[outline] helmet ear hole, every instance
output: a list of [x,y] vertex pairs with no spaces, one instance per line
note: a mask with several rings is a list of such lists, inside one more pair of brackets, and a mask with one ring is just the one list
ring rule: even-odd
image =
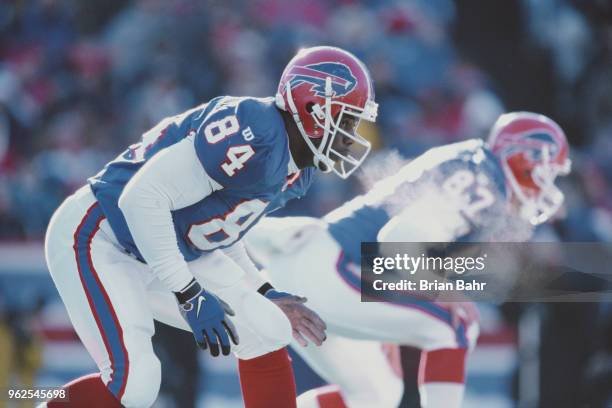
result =
[[305,106],[306,111],[310,114],[312,113],[314,105],[316,105],[312,102],[307,102]]

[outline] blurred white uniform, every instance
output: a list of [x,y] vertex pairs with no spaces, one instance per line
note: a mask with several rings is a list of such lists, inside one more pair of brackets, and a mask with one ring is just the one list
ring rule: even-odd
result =
[[[300,219],[306,222],[303,226],[293,225],[283,231],[294,238],[286,242],[287,252],[273,253],[264,264],[267,278],[279,290],[306,297],[308,306],[318,313],[328,326],[328,338],[321,347],[301,347],[294,342],[293,348],[320,376],[330,383],[340,386],[345,401],[349,407],[397,407],[403,395],[403,381],[394,371],[391,363],[383,351],[383,343],[393,343],[412,346],[425,350],[474,347],[479,329],[475,324],[467,328],[462,324],[456,329],[451,326],[450,312],[430,302],[406,298],[404,303],[362,302],[359,286],[360,266],[346,259],[341,248],[324,225],[315,224],[316,219],[308,220]],[[247,248],[262,251],[256,243],[257,235],[276,236],[280,232],[270,224],[288,221],[287,218],[265,218],[247,237]],[[308,406],[300,403],[299,408]]]
[[[247,248],[268,274],[270,282],[279,290],[307,297],[309,306],[328,324],[328,340],[320,347],[304,348],[294,344],[294,348],[318,374],[330,383],[340,385],[345,403],[350,407],[397,407],[404,391],[402,382],[393,371],[381,347],[381,342],[413,346],[428,351],[443,349],[472,349],[479,333],[476,324],[467,327],[462,323],[456,328],[452,327],[450,312],[436,304],[406,296],[393,303],[381,302],[362,302],[360,291],[360,243],[380,241],[435,242],[480,239],[486,225],[486,233],[490,233],[490,220],[506,209],[505,190],[502,173],[496,160],[478,139],[433,149],[403,167],[394,175],[380,181],[366,194],[356,198],[329,214],[322,220],[304,217],[266,218],[246,235]],[[299,407],[319,406],[314,401],[317,396],[301,395]]]

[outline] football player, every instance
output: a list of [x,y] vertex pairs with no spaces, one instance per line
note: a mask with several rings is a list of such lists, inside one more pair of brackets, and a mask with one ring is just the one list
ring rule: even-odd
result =
[[278,289],[307,297],[310,306],[327,322],[329,335],[324,345],[318,348],[295,348],[305,361],[332,386],[312,390],[300,396],[297,403],[300,408],[322,407],[333,408],[397,407],[402,397],[403,384],[388,362],[380,342],[408,345],[422,349],[419,373],[419,386],[423,406],[429,408],[460,407],[464,391],[466,355],[474,347],[478,334],[478,313],[474,304],[469,302],[437,303],[402,295],[392,302],[361,302],[360,283],[360,242],[444,242],[498,240],[508,239],[508,225],[523,224],[527,231],[551,218],[563,203],[563,194],[555,185],[556,176],[569,173],[568,144],[561,128],[549,118],[533,113],[517,112],[502,115],[491,130],[488,142],[474,139],[432,149],[378,182],[367,192],[333,211],[321,220],[303,217],[267,218],[246,235],[247,248],[264,267],[273,285]]
[[[238,359],[245,407],[295,407],[295,386],[290,362],[285,347],[293,334],[304,343],[306,338],[319,345],[325,338],[325,324],[303,304],[304,299],[275,291],[261,280],[240,239],[265,214],[284,205],[288,199],[305,195],[316,169],[346,178],[362,164],[371,145],[355,131],[360,119],[375,121],[377,110],[371,78],[363,63],[347,51],[327,46],[301,49],[285,68],[275,98],[220,97],[163,121],[142,135],[142,141],[129,147],[61,205],[50,222],[45,239],[45,253],[49,270],[78,335],[101,371],[68,384],[69,404],[51,400],[47,406],[100,407],[149,407],[157,397],[161,375],[160,363],[152,350],[153,318],[193,331],[196,342],[215,356],[233,351]],[[217,258],[229,259],[233,267],[218,269],[214,266]],[[211,268],[201,261],[210,257]]]

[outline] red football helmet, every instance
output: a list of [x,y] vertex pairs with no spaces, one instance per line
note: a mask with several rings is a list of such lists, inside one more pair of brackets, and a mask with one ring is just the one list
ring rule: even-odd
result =
[[[349,52],[331,46],[321,46],[301,49],[285,68],[281,78],[276,96],[276,105],[281,109],[291,114],[302,136],[313,153],[315,166],[324,172],[333,171],[341,177],[346,178],[361,165],[371,148],[370,143],[356,132],[348,132],[340,127],[344,114],[353,117],[358,125],[360,119],[375,122],[377,114],[377,105],[374,101],[374,91],[369,72],[362,62]],[[351,153],[345,154],[335,151],[332,147],[335,137],[339,134],[352,140]],[[313,139],[320,139],[318,147],[313,143]]]
[[571,166],[568,143],[564,133],[557,123],[543,115],[527,112],[515,112],[501,115],[494,125],[489,136],[488,144],[493,152],[499,159],[503,168],[507,184],[521,206],[521,215],[535,225],[544,222],[557,212],[564,200],[563,192],[554,184],[557,176],[569,174]]

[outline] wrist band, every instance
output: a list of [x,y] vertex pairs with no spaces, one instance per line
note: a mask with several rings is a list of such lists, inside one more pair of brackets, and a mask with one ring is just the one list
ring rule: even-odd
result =
[[274,288],[270,283],[266,282],[257,290],[257,292],[264,296],[270,290],[274,289]]
[[181,304],[185,303],[197,295],[202,289],[199,283],[194,278],[187,287],[180,292],[174,292],[175,295],[179,303]]

